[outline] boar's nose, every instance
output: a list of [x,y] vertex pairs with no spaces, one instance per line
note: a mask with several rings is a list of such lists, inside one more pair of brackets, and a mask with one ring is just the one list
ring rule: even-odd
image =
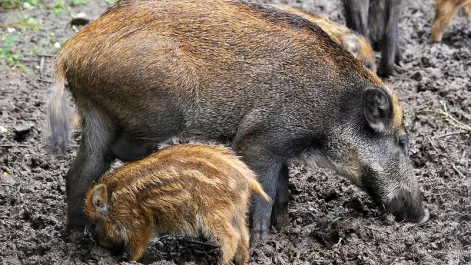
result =
[[418,223],[420,224],[428,221],[430,215],[428,209],[423,208],[422,198],[422,194],[419,190],[414,197],[410,190],[401,189],[392,199],[386,206],[386,212],[390,213],[394,215],[397,221],[401,221],[403,220]]

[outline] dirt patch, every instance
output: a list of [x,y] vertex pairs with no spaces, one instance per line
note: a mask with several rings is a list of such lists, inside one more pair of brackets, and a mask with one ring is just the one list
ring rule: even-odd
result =
[[[463,17],[456,17],[445,34],[442,44],[430,44],[430,26],[433,15],[432,1],[418,1],[406,0],[400,24],[400,41],[404,59],[398,74],[384,81],[398,92],[405,113],[406,125],[410,133],[410,154],[425,197],[426,204],[433,214],[432,219],[424,225],[395,222],[392,217],[380,214],[367,196],[345,180],[326,171],[309,169],[301,165],[292,165],[290,172],[291,178],[290,225],[286,231],[273,232],[268,244],[252,248],[250,264],[471,264],[471,134],[462,132],[445,119],[447,114],[465,124],[471,125],[471,24]],[[7,264],[127,264],[121,256],[112,256],[108,251],[96,246],[85,233],[71,243],[65,236],[65,185],[64,176],[76,152],[77,142],[66,156],[58,159],[46,153],[42,134],[45,120],[45,102],[51,83],[51,77],[48,65],[57,50],[56,43],[61,43],[75,33],[69,23],[71,15],[85,12],[92,20],[109,6],[105,1],[65,1],[60,9],[59,2],[30,0],[23,8],[0,8],[0,31],[5,49],[0,50],[0,172],[0,263]],[[158,239],[150,246],[145,262],[155,264],[214,264],[219,254],[219,249],[201,240],[168,236]],[[276,1],[286,3],[343,23],[340,0],[294,1]]]

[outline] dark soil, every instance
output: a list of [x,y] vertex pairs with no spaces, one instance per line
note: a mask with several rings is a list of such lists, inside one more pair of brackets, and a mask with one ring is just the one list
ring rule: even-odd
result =
[[[446,33],[442,44],[430,44],[430,25],[434,14],[432,0],[422,1],[406,0],[400,24],[400,42],[404,60],[396,75],[384,81],[398,92],[410,134],[410,154],[425,197],[425,203],[433,214],[432,219],[424,225],[395,222],[393,217],[380,214],[367,195],[342,178],[325,171],[308,169],[301,165],[291,166],[291,198],[289,210],[291,223],[286,231],[273,232],[270,241],[265,245],[252,248],[250,264],[471,264],[471,134],[461,130],[439,112],[446,106],[448,114],[464,124],[471,125],[471,22],[458,15]],[[73,6],[67,0],[59,16],[51,13],[57,1],[48,0],[29,10],[20,7],[4,9],[0,7],[0,31],[5,37],[10,27],[16,29],[17,41],[10,51],[21,53],[20,60],[13,64],[0,60],[0,125],[8,131],[0,133],[0,238],[0,264],[127,264],[121,256],[111,256],[108,251],[97,246],[86,234],[70,243],[65,234],[65,187],[64,176],[77,150],[77,142],[65,157],[57,158],[47,153],[44,144],[45,103],[52,80],[48,66],[57,50],[52,44],[61,43],[74,34],[74,30],[69,24],[71,13],[85,12],[92,20],[108,7],[105,1]],[[156,264],[212,264],[218,259],[219,249],[199,240],[176,237],[164,237],[156,240],[149,248],[146,262]],[[287,0],[281,1],[344,23],[340,1],[319,0],[315,1]],[[26,16],[34,18],[40,29],[25,28],[22,24],[15,23]]]

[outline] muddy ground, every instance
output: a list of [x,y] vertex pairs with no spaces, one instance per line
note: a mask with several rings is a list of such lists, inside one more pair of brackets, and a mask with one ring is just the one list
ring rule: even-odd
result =
[[[323,170],[312,170],[296,164],[291,167],[291,199],[289,208],[291,224],[286,231],[274,232],[266,245],[252,249],[250,264],[471,264],[471,134],[462,126],[471,124],[471,22],[461,15],[454,19],[441,44],[430,44],[430,25],[433,15],[432,0],[422,1],[405,0],[400,26],[400,42],[404,60],[396,75],[384,81],[398,92],[405,112],[406,125],[410,133],[410,154],[425,197],[426,206],[433,212],[432,220],[423,225],[397,222],[390,216],[380,214],[367,196],[342,178]],[[108,3],[104,1],[35,1],[2,1],[5,7],[0,7],[0,30],[2,37],[0,44],[0,207],[0,264],[127,264],[122,257],[111,256],[109,252],[97,246],[84,235],[73,243],[65,240],[65,187],[64,176],[77,150],[77,141],[65,158],[55,158],[45,151],[43,137],[45,117],[45,102],[51,83],[49,64],[59,45],[75,33],[74,28],[69,25],[70,18],[81,11],[93,19],[107,8]],[[218,249],[194,239],[166,237],[156,240],[149,248],[145,262],[155,264],[213,264],[219,255]],[[281,1],[344,23],[339,0]]]

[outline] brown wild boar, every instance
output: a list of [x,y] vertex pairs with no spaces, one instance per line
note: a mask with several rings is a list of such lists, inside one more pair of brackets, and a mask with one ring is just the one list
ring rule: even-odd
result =
[[375,56],[372,48],[368,40],[364,36],[349,29],[347,27],[334,22],[326,18],[320,17],[287,5],[271,4],[270,5],[285,11],[302,17],[316,24],[332,38],[336,42],[351,53],[364,64],[363,65],[374,72],[376,72]]
[[85,213],[95,225],[97,242],[102,246],[116,250],[126,249],[131,260],[138,260],[142,257],[151,238],[160,234],[179,234],[205,237],[215,242],[221,247],[223,264],[230,264],[233,259],[237,265],[247,263],[249,256],[249,234],[246,222],[250,196],[252,191],[263,197],[266,201],[271,201],[256,179],[255,174],[228,148],[220,146],[186,144],[167,147],[141,160],[130,162],[103,177],[86,195],[85,204]]
[[271,219],[277,228],[288,225],[288,164],[294,159],[303,158],[334,170],[368,192],[381,210],[395,215],[398,220],[425,222],[428,218],[417,180],[413,173],[407,150],[408,138],[397,95],[347,51],[335,42],[314,23],[270,6],[242,1],[207,0],[197,1],[154,1],[122,0],[65,43],[54,61],[54,70],[57,83],[48,105],[51,143],[53,147],[66,147],[69,117],[66,110],[69,103],[63,86],[66,81],[81,118],[82,134],[79,151],[66,176],[67,226],[80,228],[87,224],[82,210],[85,193],[109,168],[114,158],[130,161],[144,157],[155,151],[159,144],[174,138],[217,142],[229,145],[257,175],[265,191],[273,199],[271,204],[257,195],[253,196],[251,211],[251,236],[254,241],[266,241]]
[[435,0],[435,16],[432,24],[431,33],[433,42],[441,42],[443,32],[447,29],[452,19],[456,14],[458,10],[462,7],[464,8],[467,14],[469,19],[471,19],[471,0]]
[[399,64],[401,60],[401,56],[398,41],[398,25],[402,4],[402,0],[343,0],[344,4],[346,21],[346,26],[363,35],[369,39],[373,45],[373,49],[381,51],[381,58],[377,73],[380,76],[391,76],[394,72],[394,63]]

